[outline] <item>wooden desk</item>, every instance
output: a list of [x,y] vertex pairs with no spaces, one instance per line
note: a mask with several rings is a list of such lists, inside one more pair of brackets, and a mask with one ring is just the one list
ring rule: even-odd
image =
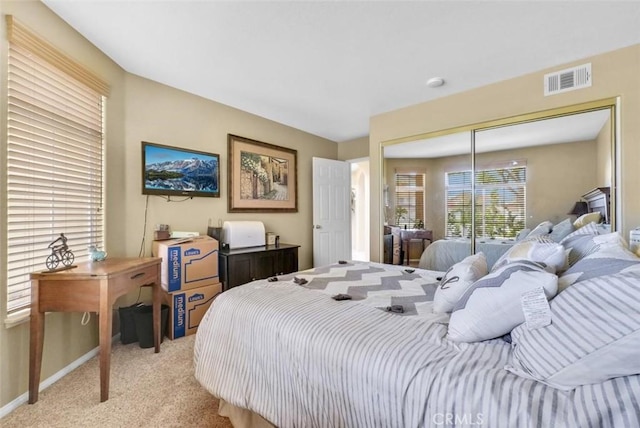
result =
[[55,272],[39,272],[30,274],[32,299],[30,323],[29,404],[37,403],[39,390],[44,333],[44,312],[95,312],[99,313],[100,375],[100,397],[102,403],[108,399],[109,389],[110,360],[112,337],[112,306],[117,298],[144,285],[153,285],[153,322],[155,353],[159,352],[161,340],[160,318],[161,296],[160,274],[161,258],[110,258],[104,261],[79,263],[77,268]]
[[[404,259],[402,260],[402,264],[410,265],[410,244],[412,240],[420,240],[421,245],[421,249],[420,256],[423,250],[432,242],[433,238],[431,230],[419,229],[405,229],[400,231],[401,241],[401,245],[404,256]],[[429,243],[425,245],[425,241],[429,241]]]

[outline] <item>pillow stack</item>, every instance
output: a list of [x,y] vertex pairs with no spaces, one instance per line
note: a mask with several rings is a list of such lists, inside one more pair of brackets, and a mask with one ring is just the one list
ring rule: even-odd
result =
[[[517,243],[501,256],[487,275],[486,268],[486,260],[483,253],[468,257],[452,267],[444,276],[434,298],[434,312],[451,312],[447,338],[453,341],[464,342],[476,342],[503,336],[525,321],[521,305],[521,297],[523,293],[541,288],[548,300],[557,294],[557,281],[556,270],[566,266],[565,247],[553,241],[545,234],[539,234]],[[549,225],[544,224],[536,229],[549,232]]]
[[[570,233],[571,223],[563,220],[556,236],[538,235],[518,242],[501,256],[488,274],[484,254],[480,253],[468,257],[451,268],[442,279],[434,297],[434,313],[451,312],[447,336],[450,340],[460,342],[474,342],[492,339],[503,336],[519,326],[520,331],[526,328],[521,326],[525,321],[521,301],[522,294],[540,288],[549,301],[560,291],[573,284],[622,273],[637,272],[640,278],[640,258],[628,250],[619,233],[599,235],[596,223],[590,223]],[[558,242],[553,241],[563,235],[567,235]]]
[[[475,342],[498,338],[510,333],[512,344],[511,362],[505,368],[517,375],[538,381],[562,390],[571,390],[579,386],[603,382],[613,378],[640,374],[640,272],[640,258],[631,252],[618,232],[600,235],[595,221],[576,226],[566,219],[545,233],[548,224],[538,225],[536,234],[517,243],[501,256],[488,274],[484,254],[478,253],[453,266],[444,276],[434,298],[434,312],[451,312],[447,338],[455,342]],[[539,289],[550,302],[551,325],[530,330],[525,321],[521,300],[523,293]],[[571,285],[563,294],[556,294]]]

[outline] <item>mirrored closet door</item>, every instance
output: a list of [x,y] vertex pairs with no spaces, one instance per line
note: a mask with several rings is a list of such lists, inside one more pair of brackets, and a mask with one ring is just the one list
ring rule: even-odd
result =
[[[427,245],[407,250],[406,242],[400,241],[396,247],[401,259],[386,257],[384,262],[409,264],[435,270],[442,270],[474,252],[483,251],[491,264],[509,246],[542,223],[554,225],[571,222],[586,211],[602,210],[603,229],[615,231],[615,134],[615,99],[596,102],[481,124],[467,129],[427,134],[416,139],[383,143],[385,224],[387,235],[405,229],[423,228],[431,232],[432,239]],[[588,197],[606,193],[606,208],[594,208]],[[423,204],[422,210],[412,210],[407,204]],[[422,200],[413,194],[423,189]],[[423,178],[411,179],[422,174]]]

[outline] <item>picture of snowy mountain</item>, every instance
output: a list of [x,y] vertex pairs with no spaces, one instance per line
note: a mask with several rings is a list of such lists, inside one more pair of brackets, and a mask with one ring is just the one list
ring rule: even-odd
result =
[[144,186],[143,193],[160,194],[177,194],[188,195],[194,192],[198,192],[198,196],[219,196],[219,155],[210,154],[165,146],[147,144],[143,145],[144,165]]

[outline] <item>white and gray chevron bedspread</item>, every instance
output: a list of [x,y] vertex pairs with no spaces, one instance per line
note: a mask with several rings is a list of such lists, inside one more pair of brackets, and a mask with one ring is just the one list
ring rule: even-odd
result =
[[[401,267],[371,263],[350,263],[296,273],[295,278],[307,280],[302,287],[293,281],[294,275],[279,278],[278,282],[258,281],[226,291],[215,300],[199,326],[194,351],[195,377],[210,393],[234,405],[256,412],[278,427],[509,427],[640,427],[640,376],[625,377],[564,392],[505,371],[510,355],[510,344],[498,339],[474,344],[457,344],[446,339],[446,320],[428,313],[439,273],[420,270],[408,274]],[[355,297],[350,301],[334,301],[329,295],[347,293]],[[386,312],[385,307],[400,304],[406,310],[401,314]]]

